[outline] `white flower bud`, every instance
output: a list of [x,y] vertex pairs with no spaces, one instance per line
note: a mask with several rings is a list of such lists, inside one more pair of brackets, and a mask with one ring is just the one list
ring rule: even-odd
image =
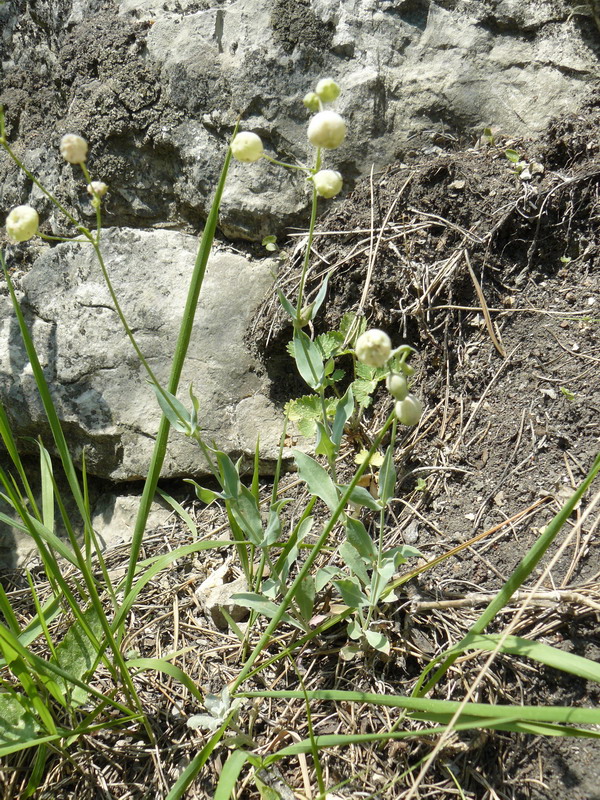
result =
[[310,92],[305,95],[303,99],[303,103],[310,111],[314,112],[318,111],[320,107],[319,96],[314,92]]
[[100,198],[104,196],[107,192],[108,188],[107,184],[101,181],[93,181],[87,185],[87,191],[92,197],[96,197]]
[[316,147],[320,147],[328,149],[335,149],[341,144],[345,137],[346,133],[346,125],[342,117],[335,112],[327,110],[318,113],[311,119],[308,128],[308,137],[311,143]]
[[318,195],[327,198],[331,198],[335,196],[341,191],[343,184],[342,176],[338,171],[326,169],[327,170],[321,170],[314,175],[313,180]]
[[316,93],[322,102],[332,102],[340,95],[340,87],[332,78],[327,78],[319,81],[316,87]]
[[383,367],[390,357],[391,351],[391,341],[388,335],[384,331],[377,329],[369,329],[357,339],[355,350],[358,360],[372,367]]
[[391,373],[386,380],[386,386],[391,395],[397,400],[402,401],[408,396],[408,384],[405,375],[397,373]]
[[6,219],[6,230],[8,238],[11,243],[18,243],[26,241],[35,236],[38,230],[39,220],[37,212],[31,207],[27,205],[20,205],[11,210]]
[[262,142],[260,138],[257,134],[250,132],[242,132],[237,134],[231,143],[231,149],[233,157],[237,160],[244,163],[250,163],[255,162],[262,157],[264,151]]
[[68,162],[74,164],[79,164],[85,162],[88,148],[87,143],[83,138],[75,134],[67,134],[61,138],[60,148],[60,152],[63,158]]
[[415,426],[419,421],[423,412],[423,406],[421,401],[414,395],[408,394],[404,400],[396,402],[395,407],[395,413],[401,423],[408,426]]

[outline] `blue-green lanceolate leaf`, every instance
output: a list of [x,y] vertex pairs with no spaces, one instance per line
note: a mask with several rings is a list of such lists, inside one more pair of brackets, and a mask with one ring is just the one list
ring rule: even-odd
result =
[[347,579],[334,580],[333,583],[337,588],[341,595],[344,603],[351,608],[358,609],[369,605],[369,600],[361,588],[359,582],[356,578],[345,578]]
[[160,389],[156,384],[151,383],[161,409],[171,426],[178,431],[188,435],[192,432],[192,422],[190,414],[182,403],[177,399],[175,395],[169,392],[165,389]]
[[[56,648],[56,661],[60,667],[67,671],[76,679],[85,680],[87,673],[93,668],[97,655],[97,648],[83,630],[80,623],[76,621],[71,625],[62,641]],[[71,702],[74,706],[83,704],[87,700],[89,695],[81,688],[64,680],[58,679],[62,687],[67,694],[70,690]],[[93,635],[100,641],[102,634],[102,626],[94,608],[89,608],[83,615]]]
[[327,290],[328,282],[331,272],[326,275],[326,276],[323,282],[315,299],[311,305],[310,320],[313,320],[316,316],[325,298]]
[[299,611],[303,619],[308,622],[312,618],[315,597],[316,595],[315,580],[313,576],[307,575],[298,585],[295,596]]
[[376,561],[377,556],[377,549],[374,543],[364,525],[361,521],[353,518],[349,518],[345,520],[346,534],[349,543],[358,551],[362,558],[370,562]]
[[[279,606],[272,602],[263,595],[256,593],[237,593],[232,595],[232,599],[240,606],[256,611],[271,619],[279,612]],[[302,630],[305,629],[287,613],[282,616],[281,620]]]
[[329,461],[335,458],[337,447],[332,441],[327,430],[321,422],[317,421],[315,424],[317,430],[316,435],[315,454],[326,456]]
[[383,505],[387,505],[394,496],[395,492],[396,478],[396,474],[393,457],[393,446],[388,446],[379,475],[379,497]]
[[360,555],[358,551],[347,540],[339,546],[339,553],[346,566],[348,566],[353,574],[359,578],[363,585],[368,585],[370,581],[369,575],[365,561]]
[[227,454],[218,451],[216,455],[220,471],[220,480],[228,509],[236,523],[249,541],[258,546],[263,542],[264,535],[260,510],[254,494],[245,486],[240,481],[238,470]]
[[0,696],[0,747],[10,743],[31,741],[39,730],[39,726],[34,716],[27,708],[25,699],[16,693],[2,692]]
[[351,416],[354,410],[354,398],[351,385],[349,386],[345,394],[338,403],[334,420],[331,439],[338,448],[340,445],[346,423]]
[[[368,490],[360,486],[353,487],[350,497],[348,501],[359,506],[363,506],[375,511],[380,511],[383,507],[380,501],[372,496]],[[346,492],[347,486],[345,485],[340,485],[339,487],[342,492]]]
[[304,332],[300,330],[296,330],[294,334],[294,353],[297,366],[299,372],[304,381],[313,389],[318,389],[321,385],[324,378],[324,363],[319,349]]
[[340,497],[334,483],[325,469],[309,456],[298,450],[294,450],[294,459],[296,463],[300,477],[307,485],[311,494],[315,495],[324,501],[327,505],[330,511],[334,511],[338,505]]
[[367,630],[365,633],[365,637],[370,646],[379,651],[389,654],[390,650],[390,644],[386,636],[379,631],[371,630]]
[[281,304],[284,309],[288,315],[292,320],[296,320],[296,310],[280,289],[277,289],[277,293]]

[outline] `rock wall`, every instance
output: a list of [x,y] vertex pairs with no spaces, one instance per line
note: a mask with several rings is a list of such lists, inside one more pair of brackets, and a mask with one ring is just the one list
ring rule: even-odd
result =
[[[89,169],[110,186],[104,210],[106,259],[127,312],[157,375],[165,379],[196,243],[194,238],[166,227],[197,233],[206,215],[235,120],[261,135],[270,154],[290,161],[307,159],[306,125],[309,115],[300,100],[324,75],[334,77],[344,89],[335,106],[348,121],[349,135],[340,149],[327,155],[326,164],[342,171],[347,189],[372,170],[395,162],[412,150],[432,148],[438,140],[476,141],[484,127],[494,125],[511,135],[534,135],[558,114],[576,111],[598,82],[599,30],[583,5],[560,0],[112,0],[13,0],[0,6],[1,101],[6,109],[8,138],[15,151],[73,214],[90,223],[93,214],[80,171],[60,159],[57,143],[66,131],[83,135],[90,144]],[[51,246],[37,242],[7,248],[10,265],[40,256],[22,283],[23,299],[75,455],[87,445],[90,471],[120,481],[144,476],[158,420],[157,404],[120,328],[88,247],[72,244]],[[242,342],[253,311],[271,288],[274,263],[258,265],[238,255],[215,254],[202,295],[201,321],[183,385],[192,381],[200,394],[209,438],[236,455],[252,453],[259,430],[265,463],[275,455],[278,413],[269,398],[268,382]],[[220,228],[227,237],[255,241],[307,221],[308,195],[303,177],[262,161],[251,166],[233,163],[223,200]],[[0,307],[0,396],[20,434],[48,433],[7,300]],[[45,195],[2,154],[0,158],[0,213],[27,202],[39,211],[44,232],[59,236],[73,233]],[[172,444],[165,475],[200,474],[206,469],[195,448],[180,437]]]
[[[263,137],[270,152],[292,160],[307,158],[306,111],[299,101],[321,76],[333,76],[344,89],[337,108],[349,119],[349,139],[331,160],[343,173],[348,187],[372,168],[387,165],[435,134],[475,138],[486,125],[498,125],[509,135],[535,134],[554,116],[577,109],[598,75],[599,32],[582,4],[558,0],[260,0],[121,0],[35,0],[14,0],[1,7],[3,76],[0,99],[7,108],[9,137],[30,167],[35,167],[65,201],[89,218],[89,205],[71,167],[60,162],[56,147],[62,133],[73,130],[90,140],[92,172],[111,186],[106,223],[142,227],[167,221],[198,226],[206,213],[227,141],[237,117]],[[306,219],[307,195],[303,179],[263,162],[251,169],[235,167],[223,205],[222,228],[228,236],[257,240]],[[64,227],[48,204],[4,160],[0,165],[0,202],[4,209],[34,197],[54,234]]]

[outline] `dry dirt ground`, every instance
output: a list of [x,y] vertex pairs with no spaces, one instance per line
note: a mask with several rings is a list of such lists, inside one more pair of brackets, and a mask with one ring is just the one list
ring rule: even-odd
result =
[[[345,311],[364,312],[372,325],[388,330],[395,345],[406,342],[418,349],[414,387],[427,407],[420,426],[399,437],[396,457],[400,478],[388,520],[388,545],[415,544],[428,561],[456,549],[454,555],[411,581],[387,613],[392,657],[341,661],[339,651],[346,641],[344,625],[331,630],[299,652],[295,665],[308,689],[334,688],[407,694],[431,657],[464,635],[491,594],[498,590],[546,523],[584,477],[600,447],[600,195],[600,100],[579,116],[557,121],[538,142],[510,140],[505,132],[467,143],[440,136],[405,153],[404,162],[362,183],[345,200],[331,204],[316,235],[308,292],[316,292],[326,272],[331,272],[326,308],[317,321],[318,331],[334,328]],[[596,745],[592,740],[547,739],[497,733],[479,736],[456,735],[438,757],[418,797],[520,800],[600,799],[600,771]],[[160,742],[155,751],[138,735],[104,733],[85,740],[71,763],[52,759],[43,798],[160,798],[206,738],[185,728],[185,717],[199,710],[174,681],[145,674],[138,683]],[[217,691],[239,671],[241,648],[235,636],[220,632],[203,615],[194,589],[223,557],[200,555],[157,577],[137,606],[127,646],[147,657],[190,646],[179,662],[205,691]],[[598,516],[577,527],[589,497],[574,514],[543,563],[548,563],[571,529],[578,533],[537,587],[533,602],[518,616],[519,602],[510,605],[491,630],[517,618],[516,634],[540,640],[595,660],[600,656]],[[401,775],[431,751],[430,740],[323,753],[323,768],[328,785],[350,781],[336,792],[343,797],[404,797],[413,778]],[[518,657],[498,656],[474,698],[482,702],[597,706],[599,686]],[[251,736],[266,754],[307,735],[304,704],[267,702],[242,716],[242,728],[253,715]],[[266,306],[252,334],[269,370],[278,374],[277,397],[282,401],[303,391],[287,367],[281,378],[290,331],[273,303]],[[312,722],[318,734],[386,729],[397,718],[366,708],[315,703]],[[482,656],[464,658],[439,686],[436,696],[460,700],[481,670]],[[389,412],[389,397],[382,390],[364,417],[360,435],[346,447],[348,466]],[[186,543],[187,530],[175,522],[146,540],[145,558]],[[283,761],[280,772],[300,797],[313,782],[311,759]],[[290,296],[297,281],[303,233],[287,246],[279,282]],[[220,538],[224,520],[218,507],[189,506],[203,535]],[[267,687],[297,688],[298,674],[283,660],[264,673]],[[211,798],[225,751],[220,752],[187,797]],[[20,768],[0,776],[1,796],[18,796]],[[291,474],[285,480],[300,510],[303,498]],[[239,797],[258,798],[254,785],[248,782]],[[111,554],[111,569],[128,557],[125,551]],[[509,148],[526,164],[518,167],[505,156]],[[527,588],[543,575],[537,571]]]

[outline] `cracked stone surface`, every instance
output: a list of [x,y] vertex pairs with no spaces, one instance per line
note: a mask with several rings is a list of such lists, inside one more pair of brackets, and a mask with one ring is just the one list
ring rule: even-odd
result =
[[[105,217],[108,225],[143,227],[168,221],[197,228],[207,212],[228,139],[238,118],[263,137],[268,152],[290,161],[307,159],[306,127],[309,114],[299,101],[320,77],[333,76],[344,89],[335,106],[348,119],[349,135],[341,149],[326,155],[326,165],[341,170],[348,191],[361,176],[399,160],[415,149],[435,146],[436,136],[475,142],[485,126],[498,126],[506,136],[536,135],[551,118],[578,110],[597,82],[600,33],[583,5],[564,0],[339,0],[34,0],[17,0],[0,6],[0,52],[3,70],[0,99],[6,106],[9,141],[69,207],[91,220],[92,212],[77,170],[61,161],[56,147],[63,132],[74,131],[89,139],[91,172],[112,187]],[[308,192],[302,175],[263,163],[233,166],[223,203],[220,226],[227,236],[256,240],[307,221]],[[4,160],[0,159],[0,204],[4,208],[33,201],[49,231],[63,233],[66,226],[44,196]]]
[[[83,243],[61,244],[42,255],[22,282],[22,302],[62,423],[78,463],[85,446],[87,468],[92,474],[118,481],[145,477],[160,417],[159,407],[145,372],[121,326],[91,247]],[[180,385],[180,399],[190,405],[188,389],[191,384],[200,401],[200,415],[205,439],[233,455],[252,457],[259,432],[265,469],[275,459],[282,425],[282,412],[268,399],[269,383],[242,340],[257,307],[273,284],[274,261],[253,262],[238,254],[217,250],[209,261],[189,353]],[[104,233],[102,249],[119,300],[140,347],[159,381],[166,386],[197,247],[197,238],[174,232],[119,229]],[[0,400],[9,412],[16,436],[42,436],[48,446],[52,440],[8,299],[2,298],[0,305]],[[196,443],[173,431],[162,476],[203,475],[208,469]]]

